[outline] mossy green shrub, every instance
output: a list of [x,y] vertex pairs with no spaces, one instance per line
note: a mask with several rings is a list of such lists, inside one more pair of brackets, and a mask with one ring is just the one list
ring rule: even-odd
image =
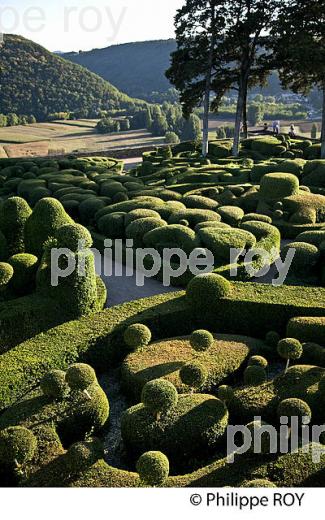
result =
[[279,341],[280,341],[281,337],[279,333],[277,331],[271,330],[272,331],[268,331],[265,336],[265,341],[271,348],[276,349]]
[[186,465],[188,459],[198,453],[202,455],[215,448],[218,442],[223,435],[228,423],[228,412],[223,402],[211,395],[199,394],[179,396],[178,403],[166,414],[157,421],[150,412],[142,403],[128,409],[122,416],[121,428],[123,441],[129,453],[136,457],[148,450],[161,451],[168,457],[173,468]]
[[10,264],[4,262],[0,262],[0,289],[2,289],[9,283],[12,278],[14,273],[13,268]]
[[211,273],[195,276],[190,282],[187,287],[186,294],[187,300],[194,312],[199,308],[202,312],[209,307],[211,311],[219,304],[219,300],[230,294],[232,289],[232,284],[227,280],[219,275]]
[[141,482],[145,485],[156,487],[164,484],[169,475],[169,461],[167,457],[162,453],[157,451],[150,451],[143,454],[138,460],[136,466],[137,471],[139,474]]
[[277,351],[279,356],[287,360],[286,371],[288,367],[290,360],[298,360],[302,356],[303,350],[302,344],[297,339],[293,338],[285,338],[280,340],[277,346]]
[[213,344],[214,342],[214,338],[212,334],[208,331],[200,329],[193,332],[190,337],[190,343],[191,345],[194,350],[200,352],[208,350]]
[[37,449],[37,442],[35,437],[29,429],[19,426],[12,426],[14,427],[9,427],[0,431],[0,460],[6,467],[17,468],[29,461],[33,458]]
[[312,418],[312,412],[309,406],[306,402],[301,399],[295,398],[287,398],[280,402],[278,406],[277,411],[278,417],[286,417],[290,418],[293,417],[297,417],[300,421],[304,418]]
[[90,225],[94,223],[95,219],[95,214],[100,210],[106,206],[105,201],[97,198],[90,198],[81,202],[78,206],[78,211],[80,218],[81,223],[86,225]]
[[34,290],[35,286],[36,274],[38,266],[38,258],[33,255],[25,253],[21,253],[13,256],[9,258],[8,262],[12,267],[14,271],[13,275],[10,281],[10,286],[17,295],[24,295],[30,293]]
[[79,249],[83,249],[91,247],[93,243],[91,235],[87,229],[83,226],[79,224],[68,224],[62,226],[56,231],[55,236],[57,243],[57,248],[65,248],[69,249],[73,253],[77,252]]
[[320,254],[316,246],[303,242],[292,242],[282,248],[281,255],[282,258],[286,258],[289,251],[294,250],[295,252],[291,262],[289,271],[291,275],[299,277],[305,277],[312,273],[318,262],[320,258]]
[[303,172],[302,183],[307,186],[316,187],[325,187],[325,160],[308,160],[305,165]]
[[[0,229],[6,238],[8,246],[8,254],[11,256],[25,251],[25,246],[24,231],[26,222],[29,218],[32,212],[32,211],[27,202],[23,199],[19,197],[10,197],[0,205]],[[29,249],[28,252],[32,252]]]
[[187,220],[192,228],[194,229],[197,224],[201,222],[210,221],[220,221],[221,219],[220,215],[214,211],[203,209],[187,209],[182,211],[174,212],[171,214],[167,222],[172,225],[178,224],[182,220]]
[[219,159],[228,157],[231,155],[231,151],[232,145],[230,140],[228,141],[215,141],[209,142],[209,155],[210,153],[213,158],[215,158]]
[[152,209],[157,211],[165,204],[163,200],[155,197],[145,197],[143,196],[129,201],[121,202],[113,204],[104,208],[100,210],[96,213],[95,218],[97,223],[103,216],[114,213],[127,213],[132,211],[136,209]]
[[244,212],[241,208],[234,206],[221,206],[217,210],[221,217],[223,222],[224,222],[234,227],[237,227],[241,221],[244,216]]
[[255,479],[253,480],[247,481],[240,487],[247,488],[276,488],[277,486],[269,480],[267,479]]
[[258,355],[253,355],[255,356],[250,357],[248,361],[248,366],[259,366],[263,368],[264,369],[266,369],[268,365],[268,361],[262,356]]
[[87,387],[87,393],[79,391],[73,391],[62,399],[55,399],[45,396],[40,388],[35,389],[31,394],[27,394],[23,399],[15,404],[7,411],[2,416],[0,420],[0,428],[5,428],[9,426],[23,426],[35,431],[40,424],[54,427],[57,431],[64,445],[70,445],[70,444],[84,439],[91,434],[96,434],[105,424],[109,416],[109,403],[105,393],[101,387],[96,382]]
[[124,340],[127,346],[133,350],[145,347],[150,343],[151,339],[151,331],[146,325],[142,324],[132,324],[125,329],[124,336]]
[[266,215],[255,213],[248,213],[250,214],[245,214],[241,220],[241,223],[253,221],[266,222],[264,223],[272,224],[272,218]]
[[243,251],[248,250],[254,247],[256,243],[256,239],[254,235],[247,231],[240,229],[220,229],[216,227],[204,228],[199,230],[198,234],[203,245],[211,251],[214,257],[214,262],[216,266],[231,264],[231,250],[236,249]]
[[148,382],[144,385],[141,396],[142,403],[148,411],[150,413],[156,418],[167,413],[170,410],[176,406],[178,401],[178,394],[176,389],[173,384],[166,380],[162,379],[157,379]]
[[167,221],[173,213],[176,213],[180,211],[184,211],[186,210],[186,206],[181,202],[177,201],[168,201],[162,206],[160,206],[156,208],[157,213],[161,216],[161,218]]
[[225,223],[217,221],[205,221],[207,222],[202,222],[196,225],[195,227],[195,231],[198,232],[202,229],[207,228],[209,228],[224,229],[222,230],[227,229],[227,230],[231,229],[231,226]]
[[254,364],[256,365],[250,365],[245,369],[244,374],[244,381],[245,385],[250,385],[254,386],[259,385],[265,383],[267,377],[266,374],[265,370],[262,366],[258,365]]
[[325,345],[325,317],[307,317],[300,316],[290,319],[288,323],[286,332],[288,337],[292,337],[297,339],[301,342],[315,342],[321,345]]
[[158,252],[162,254],[165,248],[181,248],[185,253],[190,254],[199,244],[195,233],[193,230],[179,224],[175,224],[153,229],[144,235],[143,239],[145,246],[155,248]]
[[161,218],[158,212],[153,210],[147,209],[135,209],[137,210],[130,211],[125,217],[125,225],[126,227],[130,225],[133,222],[139,219],[150,218],[159,219]]
[[98,221],[97,224],[98,229],[105,237],[113,239],[124,238],[125,234],[125,219],[126,213],[122,212],[117,212],[102,216]]
[[91,385],[97,382],[96,374],[93,368],[89,365],[82,363],[77,363],[70,366],[67,371],[65,375],[65,380],[69,387],[73,390],[78,390],[82,391],[87,389]]
[[167,226],[167,222],[159,218],[146,217],[146,218],[137,219],[129,224],[126,229],[125,234],[127,239],[133,239],[133,247],[139,248],[144,246],[143,239],[144,235],[152,230],[161,228]]
[[222,385],[218,387],[217,393],[217,397],[221,400],[226,404],[230,402],[233,398],[234,396],[234,392],[231,386],[227,385]]
[[286,197],[296,195],[299,193],[299,181],[295,175],[284,173],[270,173],[272,174],[267,174],[262,178],[260,186],[260,198],[266,200],[280,200]]
[[198,362],[194,362],[183,365],[180,371],[180,378],[183,384],[187,386],[191,389],[195,389],[197,390],[201,388],[205,383],[208,377],[208,373],[204,365]]
[[121,375],[123,388],[127,395],[138,401],[140,397],[142,389],[146,382],[160,377],[172,382],[180,394],[188,392],[188,387],[181,382],[180,371],[184,365],[197,362],[204,366],[207,373],[207,378],[203,388],[205,392],[211,391],[224,381],[232,379],[242,371],[250,354],[264,353],[266,347],[263,341],[243,336],[226,335],[218,333],[209,349],[198,352],[191,347],[191,336],[171,338],[154,342],[142,349],[128,355],[122,364]]
[[91,439],[83,442],[77,442],[71,445],[68,450],[64,458],[64,462],[70,475],[74,475],[79,474],[83,472],[89,468],[99,460],[103,455],[103,449],[101,445],[100,441]]
[[325,226],[324,229],[317,230],[311,231],[306,231],[299,234],[296,239],[297,242],[304,242],[315,246],[319,249],[321,245],[321,244],[325,239]]
[[182,198],[182,202],[187,208],[212,210],[212,211],[216,210],[219,205],[220,204],[216,201],[208,197],[197,195],[187,195]]
[[73,223],[72,219],[68,216],[60,202],[55,199],[49,198],[44,198],[38,202],[34,208],[32,213],[27,220],[25,224],[25,238],[26,250],[30,253],[40,258],[43,252],[43,247],[45,243],[49,238],[54,236],[57,230],[64,225]]
[[67,376],[63,370],[57,370],[55,369],[48,372],[42,379],[40,383],[41,390],[45,396],[50,398],[57,399],[63,399],[69,392],[69,386],[67,383],[65,377]]

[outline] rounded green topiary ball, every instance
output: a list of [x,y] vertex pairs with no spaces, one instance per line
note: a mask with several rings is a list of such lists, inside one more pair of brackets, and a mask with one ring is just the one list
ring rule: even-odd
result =
[[60,370],[51,370],[44,376],[40,383],[40,386],[44,395],[50,398],[61,399],[65,397],[68,393],[69,387],[66,381],[66,375],[64,371]]
[[207,350],[213,345],[214,339],[213,335],[208,331],[206,330],[201,329],[193,332],[190,337],[190,343],[192,347],[195,351],[205,351]]
[[69,224],[61,227],[56,231],[57,247],[60,248],[66,248],[73,252],[87,248],[91,247],[93,242],[90,232],[83,226],[79,224]]
[[92,384],[97,382],[96,374],[93,368],[86,364],[81,363],[77,363],[70,366],[66,372],[65,379],[69,386],[73,390],[84,390],[88,388]]
[[145,485],[154,486],[159,486],[163,484],[168,477],[169,473],[169,461],[167,457],[162,453],[158,451],[150,451],[143,454],[138,460],[136,465],[136,469],[139,474],[141,480]]
[[253,479],[255,480],[248,481],[240,487],[253,488],[273,488],[277,487],[275,484],[270,481],[266,479]]
[[219,399],[225,402],[229,402],[228,403],[232,400],[234,396],[234,392],[231,386],[227,385],[222,385],[218,387],[217,395]]
[[250,431],[252,438],[252,443],[250,447],[250,451],[256,454],[269,454],[271,446],[270,439],[270,435],[268,431],[263,428],[268,425],[267,423],[259,419],[255,419],[257,420],[252,421],[245,426]]
[[281,340],[280,340],[277,347],[277,351],[280,356],[285,359],[287,359],[296,360],[300,358],[303,352],[303,348],[302,345],[299,340],[298,340],[294,338],[286,338]]
[[145,407],[149,409],[151,413],[155,415],[166,412],[177,404],[178,400],[178,394],[176,389],[173,384],[166,380],[161,379],[157,379],[148,382],[144,385],[141,396],[141,400]]
[[245,385],[254,386],[261,384],[265,382],[267,378],[265,370],[260,366],[252,365],[254,366],[249,366],[245,369],[244,374],[244,381]]
[[150,343],[151,339],[151,331],[146,325],[142,324],[132,324],[125,330],[124,335],[124,340],[128,347],[135,349],[141,348],[146,346]]
[[14,272],[10,285],[17,293],[26,294],[31,291],[34,287],[36,276],[37,269],[38,265],[38,258],[34,255],[29,254],[25,253],[22,253],[11,256],[8,261],[13,268]]
[[281,337],[278,332],[274,331],[268,331],[265,337],[265,341],[269,347],[277,347],[279,340],[280,342]]
[[65,461],[68,471],[72,474],[76,474],[80,473],[91,466],[98,460],[99,456],[99,440],[97,444],[92,441],[84,442],[78,442],[71,445],[67,452],[65,457]]
[[256,355],[251,357],[250,357],[248,361],[248,366],[259,366],[263,368],[263,369],[267,368],[268,364],[268,361],[262,356]]
[[37,448],[37,442],[36,438],[32,432],[26,428],[21,426],[13,426],[5,429],[0,432],[0,461],[6,465],[11,466],[15,466],[23,464],[31,460],[33,457]]
[[312,414],[311,410],[308,404],[304,401],[300,399],[296,398],[289,398],[282,400],[278,406],[277,411],[278,417],[298,417],[298,421],[305,417],[311,418]]
[[186,364],[181,368],[180,372],[180,376],[182,383],[192,388],[199,388],[206,382],[207,376],[207,371],[205,367],[201,364],[193,362]]
[[227,296],[231,292],[232,286],[230,282],[218,274],[211,273],[196,275],[189,283],[186,292],[186,296],[192,308],[204,314],[209,311],[213,311],[219,299]]
[[14,272],[13,268],[10,264],[2,262],[0,262],[0,288],[6,286],[12,278],[14,274]]

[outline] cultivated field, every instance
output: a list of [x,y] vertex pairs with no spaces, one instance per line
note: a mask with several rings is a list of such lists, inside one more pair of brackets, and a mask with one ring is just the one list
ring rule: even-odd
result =
[[153,146],[162,144],[165,139],[154,137],[145,130],[138,130],[115,133],[107,135],[99,134],[95,129],[98,120],[79,120],[75,121],[57,121],[45,123],[40,123],[24,126],[19,126],[4,128],[0,128],[0,157],[44,156],[71,153],[79,151],[86,152],[99,152],[124,148],[137,148],[140,146]]

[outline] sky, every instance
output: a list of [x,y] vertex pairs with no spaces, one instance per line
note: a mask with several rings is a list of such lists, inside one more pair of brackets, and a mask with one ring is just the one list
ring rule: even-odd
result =
[[106,47],[110,45],[138,41],[174,38],[173,20],[177,9],[183,5],[186,0],[98,0],[94,2],[87,0],[1,0],[0,9],[0,33],[11,33],[21,35],[42,45],[51,51],[75,51]]

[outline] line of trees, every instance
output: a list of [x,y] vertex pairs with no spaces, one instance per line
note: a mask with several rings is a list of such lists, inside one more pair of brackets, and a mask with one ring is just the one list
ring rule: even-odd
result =
[[306,94],[316,87],[323,90],[322,157],[325,157],[325,0],[186,0],[185,5],[176,13],[175,22],[177,49],[172,55],[171,66],[166,73],[167,77],[180,92],[180,98],[185,118],[198,106],[204,105],[203,141],[202,154],[206,155],[208,151],[208,118],[210,109],[217,112],[224,95],[231,90],[237,90],[237,99],[233,151],[236,157],[239,152],[241,127],[247,136],[247,95],[250,88],[265,84],[270,73],[277,69],[283,87],[292,89],[296,93]]
[[13,126],[22,125],[32,124],[37,122],[35,116],[33,115],[18,115],[14,113],[10,113],[8,114],[0,114],[0,128]]

